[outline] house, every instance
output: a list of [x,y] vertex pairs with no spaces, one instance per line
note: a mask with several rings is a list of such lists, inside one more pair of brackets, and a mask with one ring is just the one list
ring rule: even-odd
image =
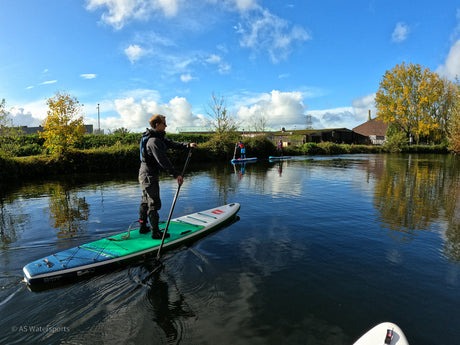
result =
[[369,112],[369,117],[368,121],[352,129],[352,131],[363,136],[367,137],[369,144],[378,145],[384,145],[386,138],[386,132],[388,128],[389,124],[385,123],[378,117],[371,119]]

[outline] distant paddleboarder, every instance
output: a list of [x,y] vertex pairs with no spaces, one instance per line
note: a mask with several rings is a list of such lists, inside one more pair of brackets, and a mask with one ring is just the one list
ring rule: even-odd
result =
[[237,146],[240,150],[240,158],[242,159],[246,159],[245,148],[245,147],[242,141],[240,140],[237,144]]
[[280,139],[277,146],[278,155],[281,156],[283,156],[283,143],[281,139]]

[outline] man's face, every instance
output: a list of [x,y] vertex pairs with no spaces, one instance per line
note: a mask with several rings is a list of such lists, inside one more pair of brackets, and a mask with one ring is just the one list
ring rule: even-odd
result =
[[156,130],[161,132],[165,132],[165,130],[167,126],[166,121],[165,121],[161,123],[158,123],[155,128]]

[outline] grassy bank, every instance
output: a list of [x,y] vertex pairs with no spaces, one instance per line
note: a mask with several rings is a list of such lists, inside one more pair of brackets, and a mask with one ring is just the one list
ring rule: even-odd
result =
[[[119,141],[110,147],[102,146],[86,149],[76,149],[65,156],[59,156],[39,155],[23,157],[0,157],[0,183],[7,183],[11,181],[25,179],[35,179],[66,174],[85,173],[136,172],[139,167],[139,147],[137,141],[133,139],[133,143],[123,144]],[[384,146],[373,146],[326,143],[308,143],[298,146],[284,148],[284,155],[327,155],[369,153],[382,153],[387,152]],[[238,137],[227,136],[223,137],[215,136],[204,142],[198,144],[198,148],[193,151],[193,162],[228,161],[235,155],[235,146]],[[248,157],[257,157],[261,159],[265,158],[276,153],[276,146],[264,136],[249,138],[244,138]],[[447,153],[446,146],[420,146],[414,145],[404,149],[403,153]],[[175,166],[181,166],[185,160],[187,153],[178,151],[170,151],[170,157]],[[239,151],[235,156],[239,157]]]

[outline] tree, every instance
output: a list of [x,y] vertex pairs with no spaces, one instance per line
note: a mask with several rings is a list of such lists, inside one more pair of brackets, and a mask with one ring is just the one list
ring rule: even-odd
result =
[[81,141],[86,130],[84,125],[81,106],[76,98],[66,93],[56,92],[55,96],[47,100],[47,104],[49,108],[47,116],[43,123],[44,131],[40,133],[40,137],[45,139],[44,146],[50,150],[53,154],[64,155],[77,143]]
[[224,134],[235,132],[237,128],[237,124],[235,120],[228,114],[225,104],[225,99],[222,97],[219,98],[212,94],[212,100],[208,106],[209,108],[207,112],[208,116],[208,126],[219,135]]
[[457,79],[457,84],[456,103],[454,109],[452,110],[452,114],[451,119],[449,125],[449,149],[456,153],[456,154],[460,154],[460,87]]
[[6,102],[4,98],[0,103],[0,155],[13,156],[16,154],[20,146],[17,140],[22,131],[19,127],[14,127],[12,119],[10,117],[10,112],[6,108]]
[[268,119],[266,115],[265,117],[265,112],[262,113],[253,117],[251,123],[255,130],[255,131],[265,133],[268,123]]
[[446,79],[441,79],[439,75],[419,65],[401,63],[401,65],[397,65],[391,70],[386,72],[380,84],[375,100],[378,115],[385,123],[392,123],[399,127],[409,137],[413,137],[418,144],[421,137],[427,137],[431,135],[433,139],[439,140],[446,135],[451,110],[454,104],[456,85]]

